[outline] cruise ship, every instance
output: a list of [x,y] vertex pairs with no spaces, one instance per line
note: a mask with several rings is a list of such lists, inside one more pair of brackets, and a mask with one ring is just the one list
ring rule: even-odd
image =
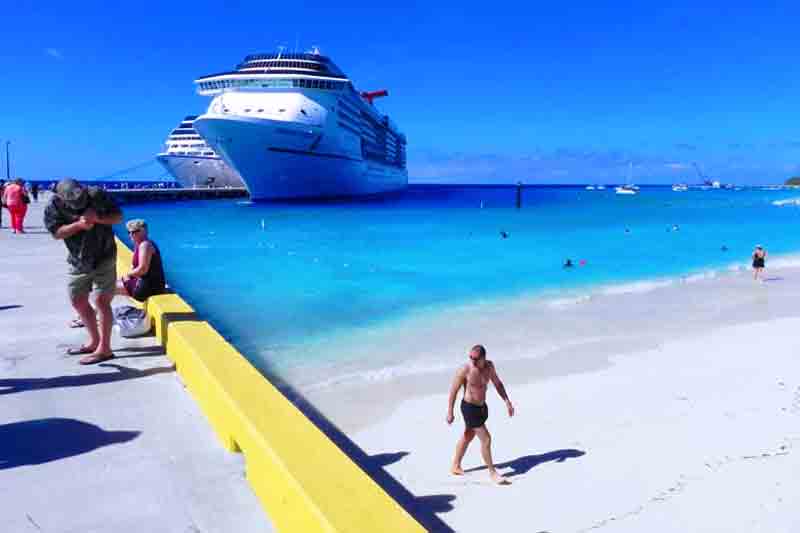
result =
[[195,130],[193,126],[196,116],[186,116],[166,139],[164,151],[157,155],[157,159],[182,187],[190,188],[209,187],[244,187],[240,175],[223,161]]
[[388,91],[357,92],[349,79],[330,59],[316,49],[305,53],[278,53],[249,55],[232,71],[204,76],[195,80],[199,94],[212,97],[208,110],[194,121],[194,127],[206,141],[241,176],[253,200],[336,197],[380,194],[404,189],[408,183],[406,164],[406,138],[389,119],[375,108],[372,100],[387,95]]

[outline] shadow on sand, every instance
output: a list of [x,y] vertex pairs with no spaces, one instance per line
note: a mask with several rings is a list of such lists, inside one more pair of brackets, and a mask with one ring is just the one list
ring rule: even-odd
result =
[[100,363],[98,367],[114,368],[117,372],[110,372],[61,376],[46,378],[0,378],[0,395],[10,394],[27,391],[101,384],[125,380],[142,378],[150,376],[174,371],[174,366],[152,368],[144,370],[135,369],[111,363]]
[[[586,452],[575,449],[562,449],[538,455],[529,455],[520,457],[511,461],[495,464],[496,468],[500,469],[511,468],[512,472],[502,474],[506,477],[509,478],[525,474],[538,465],[548,462],[563,462],[571,458],[575,458],[583,456]],[[467,472],[473,472],[488,469],[485,465],[464,470]]]
[[62,418],[47,418],[6,424],[0,424],[0,471],[21,466],[42,464],[89,452],[100,447],[127,442],[137,437],[141,433],[137,431],[106,431],[99,427],[79,420]]
[[388,494],[429,532],[451,532],[455,531],[436,515],[450,511],[454,508],[453,503],[456,498],[454,494],[440,494],[417,496],[412,493],[383,468],[402,459],[410,453],[406,451],[369,455],[365,452],[299,393],[279,377],[269,373],[268,377],[272,383],[279,387],[289,400],[293,403],[352,460],[361,468]]
[[24,306],[20,305],[3,305],[5,306],[0,306],[0,311],[10,310],[15,309],[21,308]]

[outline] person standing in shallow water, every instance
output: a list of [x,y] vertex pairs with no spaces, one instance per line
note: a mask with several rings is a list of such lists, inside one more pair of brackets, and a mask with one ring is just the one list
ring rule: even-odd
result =
[[752,265],[754,272],[754,280],[763,281],[762,277],[765,266],[765,261],[767,253],[761,245],[757,245],[753,253],[752,258]]
[[483,345],[474,345],[469,354],[470,361],[458,370],[451,386],[448,401],[447,423],[452,424],[454,420],[454,405],[459,389],[463,388],[464,392],[460,408],[465,422],[465,429],[457,444],[451,471],[453,475],[463,475],[462,460],[471,441],[477,436],[481,444],[481,454],[493,481],[499,484],[506,484],[510,482],[498,473],[494,466],[491,454],[491,436],[485,424],[488,417],[488,407],[486,403],[486,395],[489,381],[493,383],[499,395],[505,402],[509,416],[513,417],[514,409],[503,384],[496,372],[493,362],[486,359],[486,351]]

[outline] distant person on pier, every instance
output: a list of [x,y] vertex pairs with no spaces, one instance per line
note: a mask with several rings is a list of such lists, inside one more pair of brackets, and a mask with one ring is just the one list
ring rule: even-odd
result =
[[4,199],[3,201],[4,192],[5,184],[6,186],[5,180],[0,180],[0,229],[2,226],[2,219],[3,209],[7,208],[6,207]]
[[752,265],[754,272],[754,280],[763,281],[763,271],[765,267],[765,262],[767,255],[766,250],[760,245],[756,245],[752,257]]
[[20,234],[24,233],[24,219],[27,212],[27,204],[31,202],[21,179],[17,179],[5,186],[3,193],[3,203],[10,212],[12,229],[14,234]]
[[135,246],[132,261],[132,270],[118,281],[117,288],[117,294],[127,296],[141,302],[154,295],[163,294],[166,290],[166,286],[161,254],[157,245],[149,237],[146,221],[139,219],[127,221],[126,227]]
[[[84,187],[73,179],[64,179],[59,182],[44,212],[44,225],[55,239],[63,240],[68,251],[68,290],[71,303],[89,332],[89,343],[67,350],[70,355],[85,355],[80,360],[80,364],[93,364],[114,358],[110,343],[113,318],[110,303],[116,291],[116,245],[111,225],[121,222],[122,218],[121,210],[108,193],[96,187]],[[89,297],[94,287],[97,292],[95,304],[97,311],[90,305]]]
[[30,193],[32,197],[35,202],[38,202],[39,189],[39,185],[37,183],[33,183],[30,189]]

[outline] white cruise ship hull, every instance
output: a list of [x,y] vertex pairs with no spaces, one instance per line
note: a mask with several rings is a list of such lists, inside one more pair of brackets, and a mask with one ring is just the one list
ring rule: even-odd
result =
[[339,197],[373,195],[402,190],[408,186],[407,170],[400,167],[362,158],[357,154],[348,154],[338,148],[336,141],[326,137],[326,132],[323,128],[287,121],[207,114],[195,119],[194,127],[212,148],[234,169],[240,174],[253,200]]
[[225,163],[221,158],[195,155],[182,155],[161,153],[156,158],[183,188],[224,187],[244,187],[244,183],[238,173]]

